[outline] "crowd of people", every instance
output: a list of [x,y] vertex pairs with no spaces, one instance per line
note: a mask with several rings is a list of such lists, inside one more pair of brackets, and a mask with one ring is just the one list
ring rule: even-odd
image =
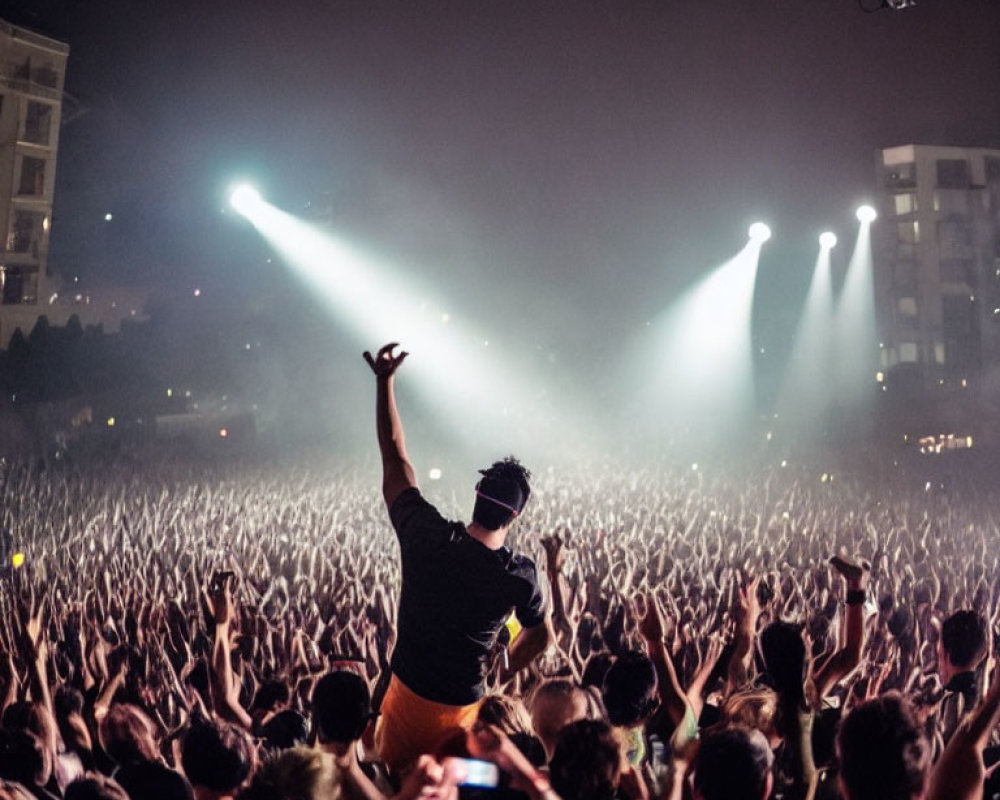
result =
[[[872,482],[864,476],[777,467],[753,471],[592,466],[536,471],[528,495],[512,499],[511,541],[536,569],[544,600],[510,603],[518,611],[485,646],[490,658],[473,714],[413,757],[384,759],[379,752],[379,713],[399,714],[392,677],[403,670],[392,657],[402,634],[411,652],[435,654],[436,642],[399,629],[401,553],[371,465],[234,461],[221,463],[122,458],[90,466],[4,465],[4,523],[24,563],[0,577],[0,798],[349,798],[477,796],[563,798],[945,798],[992,796],[995,754],[990,747],[1000,712],[1000,682],[993,679],[1000,621],[1000,524],[987,495]],[[545,627],[545,646],[514,664],[518,639]],[[469,513],[458,498],[440,504],[456,517]],[[503,505],[486,477],[478,493]],[[445,628],[452,610],[435,608]]]

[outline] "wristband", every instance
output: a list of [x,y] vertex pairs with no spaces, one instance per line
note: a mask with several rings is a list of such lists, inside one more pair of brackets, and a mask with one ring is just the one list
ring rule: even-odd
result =
[[856,589],[852,590],[848,590],[846,594],[845,604],[849,606],[854,605],[860,605],[864,603],[866,598],[866,594],[864,590],[860,589]]

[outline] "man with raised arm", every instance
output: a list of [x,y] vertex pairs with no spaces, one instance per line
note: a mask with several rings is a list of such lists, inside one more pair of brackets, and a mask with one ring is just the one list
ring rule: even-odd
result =
[[430,752],[456,728],[470,729],[475,722],[486,679],[489,657],[507,617],[513,609],[523,629],[510,646],[507,671],[513,675],[546,649],[550,640],[547,606],[533,561],[506,548],[507,533],[530,496],[529,472],[511,457],[495,463],[480,474],[471,524],[448,521],[420,493],[405,447],[403,431],[394,396],[394,374],[408,354],[393,343],[383,346],[374,358],[368,351],[363,355],[376,377],[376,424],[383,469],[382,492],[400,545],[402,574],[396,642],[391,661],[392,678],[382,705],[376,737],[380,758],[397,773],[423,753]]

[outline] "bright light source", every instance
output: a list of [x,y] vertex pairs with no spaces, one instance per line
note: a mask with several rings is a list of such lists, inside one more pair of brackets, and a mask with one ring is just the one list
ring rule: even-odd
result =
[[226,428],[222,428],[219,432],[219,437],[224,438],[228,437],[228,431]]
[[196,297],[200,297],[201,295],[201,289],[199,288],[195,288],[192,294]]
[[438,468],[433,468],[429,470],[428,476],[430,480],[440,480],[442,476],[442,471]]
[[107,426],[110,427],[114,427],[115,423],[115,418],[110,416],[107,420]]
[[748,234],[751,241],[762,244],[770,239],[772,234],[770,229],[764,222],[755,222],[749,227]]
[[819,240],[820,246],[825,249],[831,249],[837,245],[837,237],[833,232],[827,231],[820,235]]
[[876,381],[879,383],[883,383],[885,379],[885,377],[884,372],[880,371],[876,373]]
[[253,187],[247,184],[243,184],[236,187],[232,192],[230,196],[230,202],[233,207],[241,213],[246,214],[248,210],[262,202],[262,198],[259,192]]
[[18,568],[22,567],[25,562],[25,556],[23,552],[17,552],[12,555],[11,564],[14,568]]
[[869,223],[874,222],[877,217],[877,212],[871,205],[862,205],[857,210],[856,215],[858,220],[863,223]]
[[106,213],[104,216],[104,220],[107,221],[112,221],[113,217],[114,216],[110,213]]

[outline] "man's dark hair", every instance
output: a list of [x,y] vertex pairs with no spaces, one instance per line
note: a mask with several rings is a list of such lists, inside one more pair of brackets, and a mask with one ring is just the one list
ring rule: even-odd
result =
[[766,738],[761,732],[741,726],[731,726],[709,732],[702,738],[694,764],[694,786],[702,800],[763,800],[774,759]]
[[546,755],[543,743],[537,736],[526,732],[517,732],[512,734],[508,737],[512,743],[528,760],[534,767],[541,768],[545,766],[546,760]]
[[273,715],[258,731],[264,740],[265,746],[269,748],[286,749],[306,744],[309,738],[308,724],[306,718],[300,713],[290,708]]
[[954,613],[945,620],[941,629],[941,643],[953,666],[963,670],[973,669],[985,657],[987,649],[987,625],[985,619],[973,610],[961,610]]
[[782,697],[784,701],[796,701],[802,698],[805,667],[805,647],[800,630],[797,626],[781,621],[775,621],[766,626],[760,636],[760,647],[768,677],[772,686]]
[[84,701],[83,695],[77,688],[66,685],[60,685],[55,691],[53,695],[53,707],[57,720],[62,720],[74,714],[83,715]]
[[115,773],[115,778],[129,796],[130,800],[194,800],[193,789],[185,777],[161,763],[153,761],[124,764]]
[[181,761],[185,774],[193,786],[200,786],[215,792],[228,792],[240,786],[250,773],[253,763],[253,745],[248,735],[237,727],[228,723],[211,720],[196,720],[184,734],[181,744]]
[[318,682],[313,691],[311,702],[313,724],[321,743],[347,743],[355,741],[361,737],[372,715],[370,690],[364,679],[353,671],[343,670],[324,675]]
[[631,651],[623,654],[615,660],[604,676],[602,698],[609,721],[615,726],[632,726],[643,720],[655,711],[658,703],[657,696],[657,678],[655,666],[647,656],[636,651]]
[[550,765],[550,777],[553,788],[560,797],[576,800],[611,800],[615,798],[623,763],[620,743],[613,729],[606,722],[594,720],[580,720],[565,727],[560,732]]
[[64,800],[128,800],[128,795],[125,791],[114,779],[95,772],[89,772],[69,783],[64,794]]
[[507,525],[522,511],[530,496],[530,484],[531,473],[511,455],[480,471],[483,477],[476,487],[476,499],[472,517],[473,521],[488,530],[496,530]]
[[857,706],[842,722],[837,738],[841,778],[852,800],[908,800],[923,790],[930,761],[930,751],[911,706],[898,692],[891,692]]
[[287,682],[273,678],[264,681],[254,695],[251,710],[257,710],[270,711],[281,705],[288,703],[290,696],[290,691]]
[[41,742],[28,731],[0,729],[0,778],[15,781],[27,787],[37,787],[45,780],[44,776],[47,771],[45,752]]

